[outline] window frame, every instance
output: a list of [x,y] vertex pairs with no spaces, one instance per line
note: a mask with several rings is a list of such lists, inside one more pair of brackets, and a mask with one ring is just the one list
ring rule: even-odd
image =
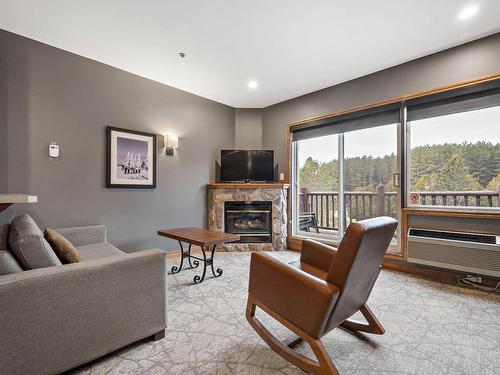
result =
[[[402,208],[406,208],[420,210],[444,210],[462,212],[472,212],[477,211],[498,212],[500,215],[500,196],[499,199],[499,204],[496,206],[461,206],[446,205],[418,204],[410,204],[409,199],[411,192],[411,171],[412,173],[411,164],[411,131],[412,125],[411,121],[405,121],[406,135],[404,152],[406,155],[404,178],[405,182],[404,205]],[[481,110],[480,108],[473,111]],[[473,112],[472,110],[467,112]],[[499,110],[500,106],[498,106]]]
[[[350,131],[337,133],[338,161],[338,218],[338,228],[336,236],[322,233],[303,232],[299,230],[297,217],[300,215],[299,201],[300,188],[299,177],[299,165],[298,160],[300,140],[291,142],[291,228],[293,237],[302,238],[308,238],[334,244],[339,244],[344,235],[347,224],[346,216],[347,214],[345,203],[345,163],[346,159],[345,154],[345,135],[349,135]],[[404,184],[401,178],[403,167],[403,158],[401,146],[403,141],[402,111],[399,111],[400,116],[398,121],[392,124],[378,126],[395,126],[396,148],[396,169],[400,176],[400,185],[397,194],[396,205],[397,218],[401,223],[402,211],[402,198],[404,195]],[[402,256],[402,238],[401,225],[399,225],[397,231],[396,241],[390,244],[391,254],[398,257]],[[368,129],[379,127],[377,126],[369,126],[363,129]],[[351,131],[361,131],[362,129],[355,129]],[[318,137],[308,138],[313,139]]]
[[[407,102],[416,99],[429,97],[433,95],[446,95],[450,93],[455,93],[461,90],[478,91],[483,87],[500,87],[500,73],[478,77],[418,92],[411,93],[371,103],[343,109],[327,114],[294,121],[287,124],[285,135],[285,153],[286,158],[285,181],[289,183],[294,181],[292,177],[293,160],[292,155],[292,133],[294,128],[307,126],[319,121],[327,121],[335,117],[392,104],[399,103],[401,107],[401,150],[400,159],[401,203],[400,207],[401,227],[400,240],[402,251],[400,255],[386,253],[386,258],[402,259],[406,257],[405,234],[407,227],[405,220],[405,214],[407,210],[427,212],[440,211],[468,215],[478,211],[486,211],[491,214],[500,216],[500,209],[483,207],[483,209],[475,208],[464,209],[463,207],[442,206],[438,207],[424,206],[413,206],[408,209],[408,191],[410,187],[408,178],[409,164],[409,135],[410,130],[407,124]],[[288,200],[289,223],[288,227],[289,237],[292,241],[301,239],[292,228],[294,220],[293,201],[294,186],[291,187],[292,198]],[[325,243],[336,244],[325,239]]]

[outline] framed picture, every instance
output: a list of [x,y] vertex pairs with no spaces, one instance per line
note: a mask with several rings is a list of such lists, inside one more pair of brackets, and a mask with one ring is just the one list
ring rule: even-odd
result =
[[156,188],[156,135],[148,133],[106,126],[106,151],[107,155],[106,162],[106,188]]

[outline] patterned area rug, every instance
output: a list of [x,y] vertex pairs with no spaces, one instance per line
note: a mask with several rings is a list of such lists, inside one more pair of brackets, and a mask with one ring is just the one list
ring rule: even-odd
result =
[[[397,272],[382,271],[368,303],[386,329],[386,333],[381,336],[358,334],[354,335],[340,329],[330,332],[323,340],[341,374],[483,374],[500,374],[500,296],[434,282]],[[245,310],[250,255],[246,253],[217,253],[216,264],[224,269],[224,274],[217,280],[209,277],[200,285],[193,285],[192,279],[200,270],[186,270],[168,277],[169,289],[168,304],[169,318],[166,338],[157,342],[143,342],[134,344],[72,372],[80,374],[225,374],[289,374],[304,374],[300,370],[289,364],[271,350],[250,327],[244,316]],[[262,314],[257,314],[273,332],[283,339],[291,337],[283,327]],[[291,252],[274,253],[277,258],[287,261],[295,260],[299,254]],[[308,356],[312,353],[306,343],[298,345],[298,351]]]

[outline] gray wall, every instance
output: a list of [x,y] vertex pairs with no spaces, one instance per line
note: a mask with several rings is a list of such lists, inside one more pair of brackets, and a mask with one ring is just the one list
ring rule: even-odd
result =
[[262,109],[235,109],[235,149],[262,149]]
[[8,166],[7,159],[7,128],[6,124],[7,120],[7,114],[6,110],[7,102],[7,93],[5,88],[7,84],[6,77],[7,77],[6,70],[6,62],[4,57],[6,53],[5,43],[3,41],[0,36],[0,192],[7,191],[7,170]]
[[265,108],[263,114],[263,148],[275,150],[275,162],[279,163],[281,173],[286,169],[285,160],[285,130],[288,123],[310,117],[325,114],[406,94],[434,88],[445,85],[490,74],[500,73],[500,33],[497,34],[388,69],[341,84],[293,99]]
[[[41,226],[55,227],[94,224],[107,224],[110,241],[128,252],[153,247],[170,248],[178,245],[158,237],[155,232],[161,228],[180,226],[204,226],[206,219],[204,184],[214,179],[214,163],[222,148],[234,148],[234,109],[230,107],[160,84],[67,52],[0,30],[0,192],[38,194],[39,203],[31,205],[15,205],[0,213],[0,223],[8,221],[17,213],[30,211]],[[153,190],[133,189],[105,189],[105,125],[109,125],[161,134],[173,133],[179,135],[179,147],[174,157],[166,156],[163,147],[158,149],[157,172],[157,188]],[[47,149],[50,141],[56,141],[61,147],[61,160],[49,160]]]
[[[247,109],[234,109],[31,40],[0,30],[0,192],[23,192],[39,195],[39,203],[34,205],[15,205],[0,214],[0,223],[6,222],[20,212],[31,212],[42,227],[47,226],[57,227],[100,223],[108,225],[110,241],[127,251],[154,247],[171,248],[177,245],[156,237],[156,230],[163,227],[206,224],[204,183],[214,179],[214,162],[221,148],[273,148],[282,173],[285,169],[285,128],[289,122],[305,118],[472,78],[500,72],[500,33],[486,38],[259,110]],[[179,147],[174,157],[166,157],[161,146],[158,153],[157,190],[105,189],[105,125],[109,125],[158,133],[179,135]],[[62,148],[61,160],[49,160],[46,150],[50,141],[56,141]]]

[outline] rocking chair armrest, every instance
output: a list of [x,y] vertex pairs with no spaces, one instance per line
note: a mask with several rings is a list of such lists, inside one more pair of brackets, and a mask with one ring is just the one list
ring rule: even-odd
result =
[[328,272],[329,269],[337,253],[337,249],[333,247],[313,240],[305,239],[302,241],[301,256],[301,261],[309,264]]
[[270,311],[289,322],[301,330],[314,337],[318,337],[322,332],[332,309],[337,300],[340,292],[338,287],[278,260],[265,253],[255,252],[251,257],[249,288],[249,297],[256,302],[258,306]]

